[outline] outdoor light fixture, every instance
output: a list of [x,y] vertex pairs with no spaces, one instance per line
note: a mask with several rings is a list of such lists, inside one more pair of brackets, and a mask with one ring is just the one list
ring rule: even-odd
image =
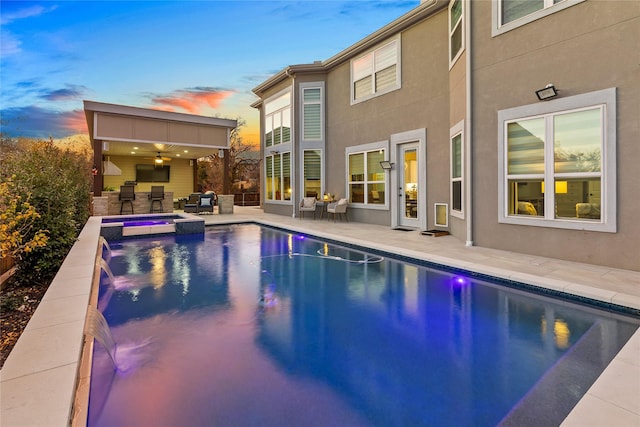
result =
[[380,161],[380,166],[381,166],[383,170],[391,170],[393,165],[394,164],[388,161]]
[[545,88],[536,91],[536,94],[539,100],[544,101],[542,100],[547,100],[555,97],[558,95],[558,91],[553,84],[549,83],[551,84],[547,84]]

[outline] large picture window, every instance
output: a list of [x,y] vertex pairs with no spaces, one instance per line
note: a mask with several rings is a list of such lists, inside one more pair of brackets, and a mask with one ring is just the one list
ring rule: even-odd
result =
[[391,91],[400,88],[400,40],[396,39],[352,61],[351,66],[351,80],[352,102],[359,102]]
[[380,161],[385,160],[385,149],[370,150],[372,151],[354,152],[348,154],[348,190],[349,202],[358,204],[369,205],[385,205],[385,190],[386,184],[384,171],[380,165]]
[[[501,222],[521,223],[553,227],[585,229],[603,231],[615,231],[615,128],[615,89],[611,89],[559,100],[554,103],[536,104],[538,110],[551,110],[519,118],[509,116],[518,114],[518,108],[499,112],[502,133],[501,154],[503,161]],[[526,107],[521,107],[520,111],[526,112]]]
[[286,92],[278,97],[265,103],[265,134],[264,136],[265,146],[268,147],[291,142],[291,96],[290,92]]
[[287,201],[291,200],[292,193],[291,184],[291,152],[275,153],[265,157],[265,173],[266,177],[265,181],[266,185],[265,199],[268,201]]

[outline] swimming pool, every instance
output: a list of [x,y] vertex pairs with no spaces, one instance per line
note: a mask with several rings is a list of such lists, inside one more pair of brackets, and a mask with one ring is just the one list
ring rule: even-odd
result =
[[102,285],[100,303],[117,345],[119,371],[114,371],[106,351],[96,345],[91,388],[89,425],[316,425],[473,425],[520,424],[531,416],[541,424],[559,423],[639,325],[637,319],[513,289],[450,272],[437,271],[425,265],[398,262],[389,258],[253,224],[210,229],[204,235],[166,236],[112,243],[111,261],[114,283]]

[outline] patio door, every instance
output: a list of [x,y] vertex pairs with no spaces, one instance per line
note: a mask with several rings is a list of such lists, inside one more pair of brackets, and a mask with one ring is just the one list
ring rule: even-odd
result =
[[397,200],[398,204],[398,225],[403,227],[418,228],[420,225],[421,210],[424,203],[419,196],[425,192],[421,191],[419,186],[424,184],[419,181],[419,142],[412,142],[398,145],[398,158],[399,162],[397,170],[398,176],[398,196]]

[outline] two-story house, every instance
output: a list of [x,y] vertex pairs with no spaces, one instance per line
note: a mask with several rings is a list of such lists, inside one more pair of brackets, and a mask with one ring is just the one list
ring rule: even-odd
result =
[[445,230],[467,244],[640,271],[640,223],[637,218],[640,212],[639,127],[640,101],[640,3],[627,1],[561,0],[517,1],[429,0],[329,59],[311,64],[290,65],[252,90],[260,99],[252,105],[260,110],[263,207],[265,212],[297,216],[301,199],[305,196],[347,198],[349,219],[404,229]]

